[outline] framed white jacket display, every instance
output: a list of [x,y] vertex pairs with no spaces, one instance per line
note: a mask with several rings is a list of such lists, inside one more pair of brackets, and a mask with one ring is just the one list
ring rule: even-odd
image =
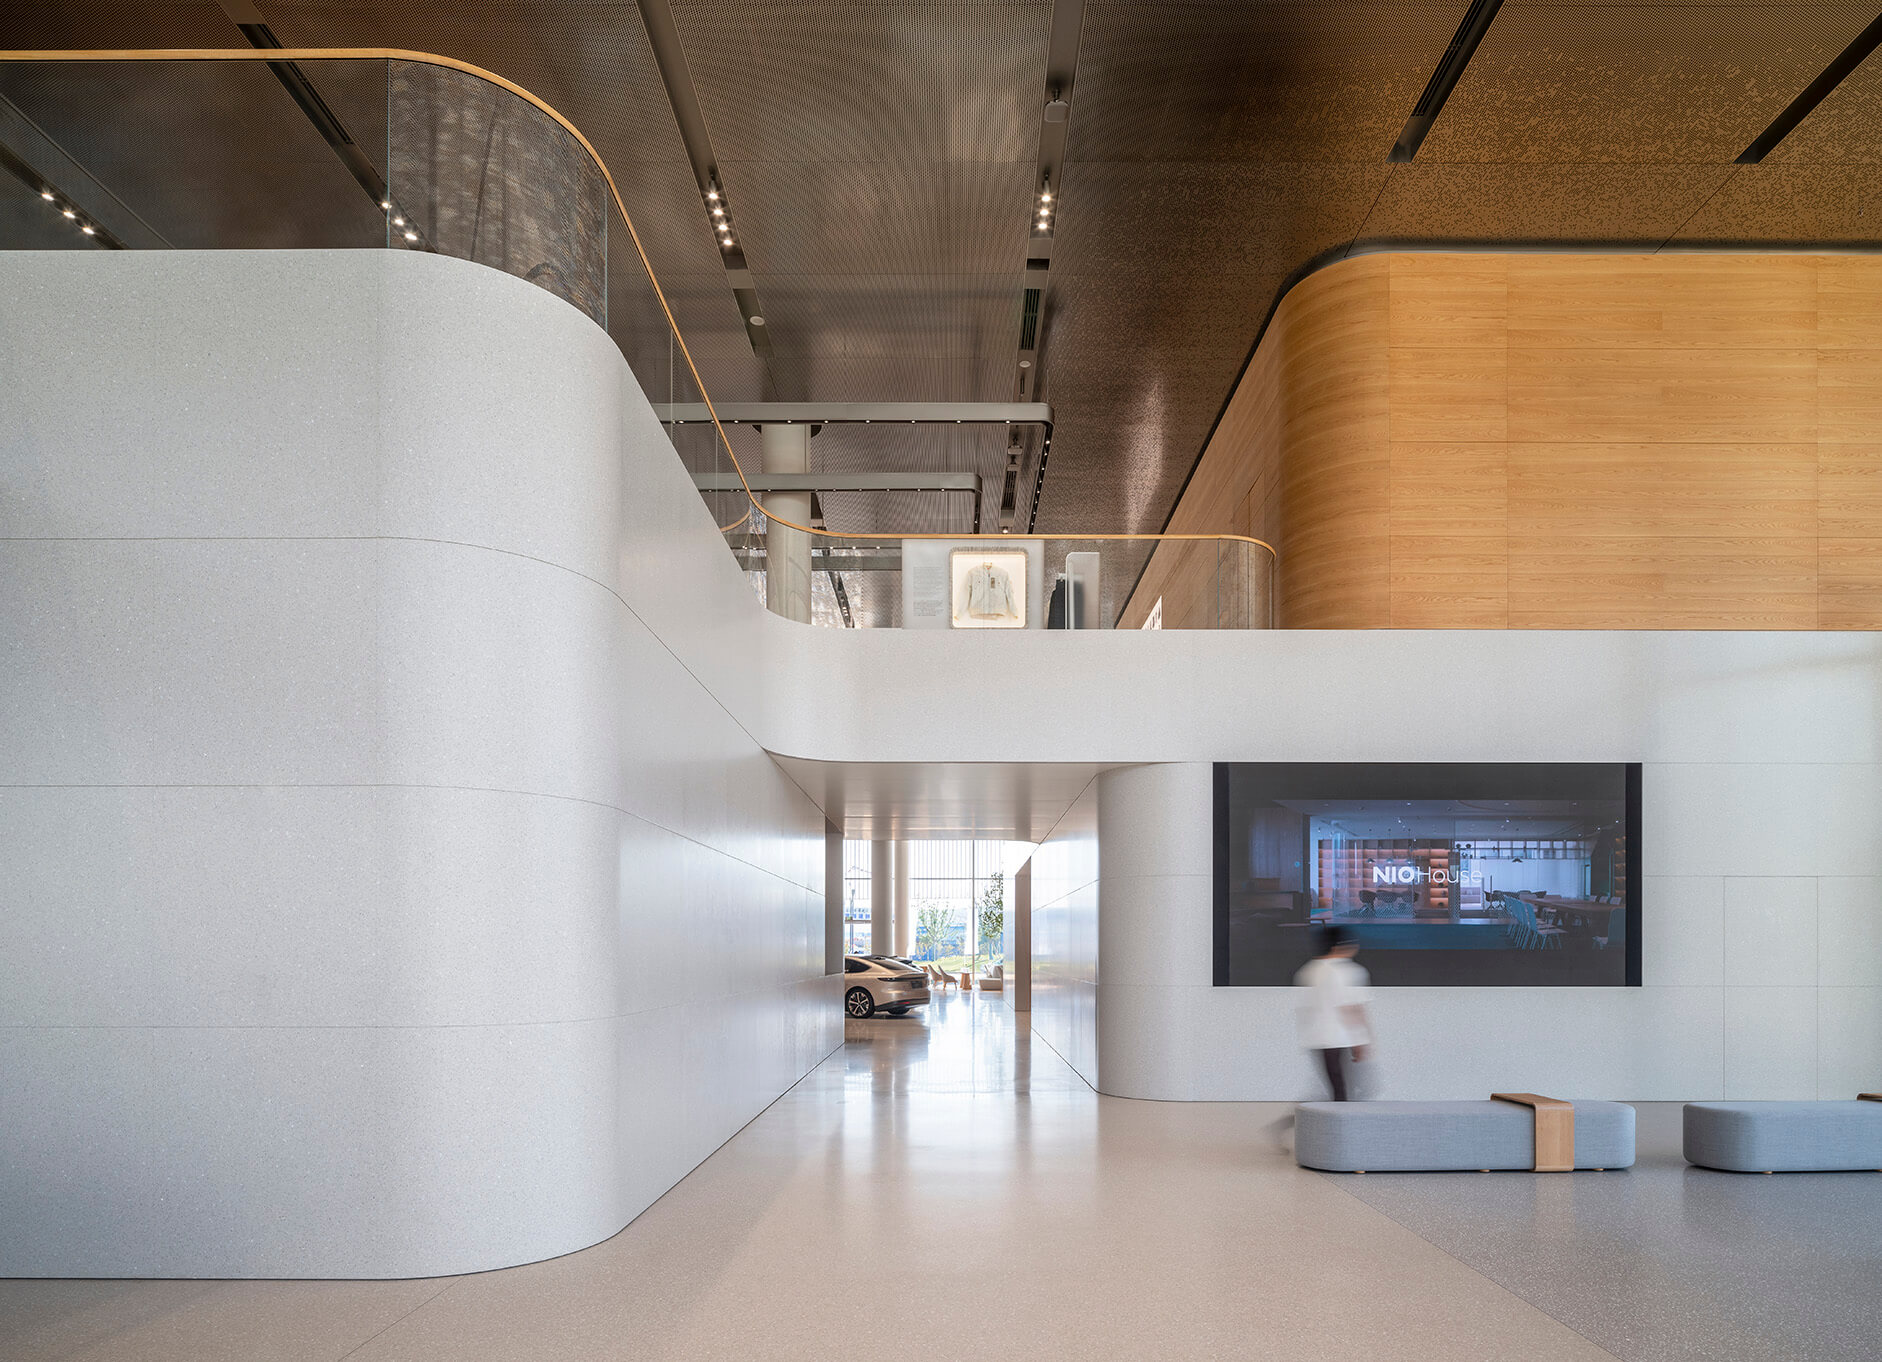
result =
[[1023,550],[956,548],[950,553],[950,625],[954,628],[1027,628],[1027,582],[1028,554]]

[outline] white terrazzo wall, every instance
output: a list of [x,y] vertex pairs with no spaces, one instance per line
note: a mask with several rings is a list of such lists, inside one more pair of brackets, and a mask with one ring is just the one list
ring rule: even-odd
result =
[[1098,835],[1098,783],[1095,779],[1031,856],[1032,1028],[1092,1086],[1098,1083],[1099,848]]
[[473,1271],[561,1254],[610,1236],[841,1042],[840,1010],[824,972],[823,816],[660,635],[681,595],[696,630],[757,609],[614,345],[573,308],[515,278],[443,257],[388,252],[45,254],[0,256],[0,938],[0,1275],[397,1277]]
[[[1882,1080],[1882,884],[1875,863],[1882,817],[1882,771],[1873,765],[1647,762],[1643,774],[1643,986],[1634,989],[1396,988],[1376,994],[1378,1096],[1463,1099],[1500,1089],[1632,1100],[1848,1098]],[[1320,1094],[1324,1083],[1295,1044],[1294,1000],[1287,988],[1213,988],[1211,766],[1185,763],[1118,768],[1099,777],[1101,982],[1098,1003],[1101,1090],[1115,1095],[1172,1100],[1293,1099]]]

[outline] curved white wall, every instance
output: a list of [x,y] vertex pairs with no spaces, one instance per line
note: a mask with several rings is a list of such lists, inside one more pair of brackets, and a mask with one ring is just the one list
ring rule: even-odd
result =
[[760,610],[612,344],[570,307],[508,276],[428,255],[344,253],[0,254],[0,948],[0,1275],[412,1275],[488,1268],[578,1248],[617,1229],[841,1041],[840,1008],[824,969],[823,816],[765,753],[828,761],[1169,763],[1103,775],[1041,849],[1034,868],[1035,1027],[1104,1091],[1152,1098],[1294,1097],[1309,1089],[1284,991],[1210,987],[1208,762],[1219,760],[1645,762],[1646,989],[1395,991],[1380,1003],[1389,1091],[1438,1096],[1505,1086],[1619,1097],[1830,1096],[1878,1081],[1882,1009],[1882,641],[1872,634],[1421,632],[859,632],[806,629]]
[[554,297],[497,272],[431,255],[342,253],[0,255],[0,1026],[0,1275],[406,1276],[471,1271],[561,1254],[611,1235],[841,1041],[840,1011],[824,975],[823,816],[643,618],[643,603],[692,592],[695,629],[753,603],[663,435],[607,336]]

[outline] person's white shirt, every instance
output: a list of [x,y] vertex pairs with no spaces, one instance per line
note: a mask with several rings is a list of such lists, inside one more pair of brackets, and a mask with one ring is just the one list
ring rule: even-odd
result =
[[1347,1010],[1370,1004],[1369,974],[1351,959],[1324,957],[1309,961],[1295,976],[1295,983],[1305,994],[1299,1010],[1299,1032],[1302,1046],[1315,1050],[1352,1048],[1371,1044],[1370,1030]]

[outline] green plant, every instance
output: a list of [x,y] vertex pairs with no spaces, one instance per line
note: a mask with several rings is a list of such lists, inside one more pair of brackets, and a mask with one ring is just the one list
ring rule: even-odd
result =
[[998,943],[1002,937],[1004,924],[1004,885],[1002,872],[994,872],[987,881],[976,909],[977,917],[974,968],[977,975],[983,949],[990,959],[999,953]]
[[933,958],[938,957],[947,944],[953,925],[951,913],[942,905],[934,903],[922,903],[917,910],[917,952]]

